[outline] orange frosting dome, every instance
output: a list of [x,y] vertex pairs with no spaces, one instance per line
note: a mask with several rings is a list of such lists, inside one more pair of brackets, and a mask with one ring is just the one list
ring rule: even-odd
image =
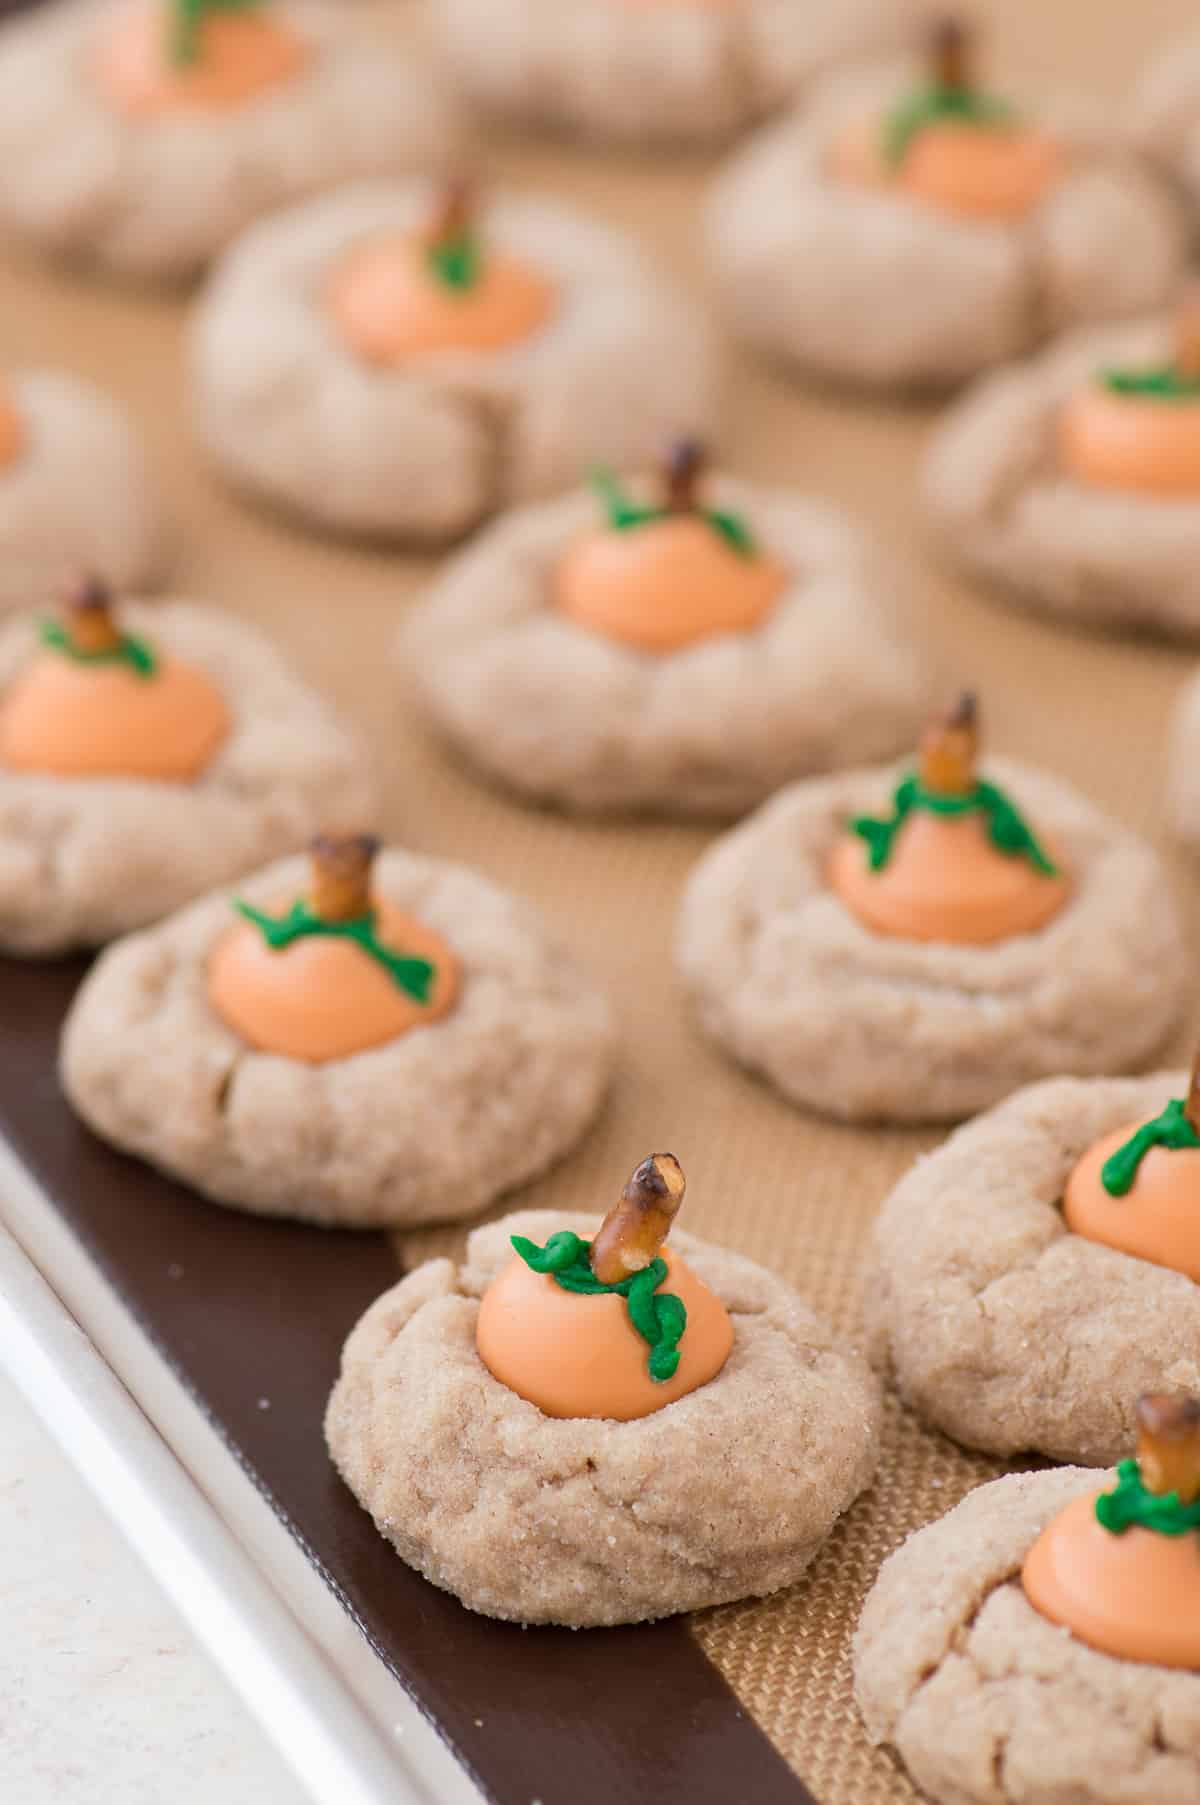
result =
[[535,1274],[517,1254],[483,1295],[477,1321],[478,1354],[495,1378],[552,1418],[592,1417],[626,1421],[647,1416],[712,1380],[725,1364],[733,1344],[733,1324],[721,1300],[666,1246],[659,1251],[669,1270],[660,1290],[679,1296],[687,1311],[687,1326],[679,1344],[680,1360],[673,1378],[660,1383],[649,1378],[647,1345],[630,1322],[625,1301],[619,1294],[582,1295],[565,1290],[548,1274]]
[[982,125],[952,120],[931,123],[915,133],[900,164],[893,168],[884,157],[882,124],[877,118],[856,122],[834,145],[828,163],[834,178],[854,185],[892,188],[945,212],[977,220],[1015,221],[1027,216],[1062,177],[1066,160],[1061,145],[1049,135],[1029,128]]
[[1194,1532],[1172,1537],[1135,1525],[1115,1535],[1095,1519],[1095,1492],[1075,1498],[1044,1530],[1027,1555],[1022,1574],[1024,1588],[1033,1606],[1052,1621],[1066,1626],[1081,1642],[1120,1658],[1180,1668],[1200,1669],[1200,1537]]
[[230,714],[222,696],[206,672],[168,656],[158,655],[154,674],[144,677],[125,664],[84,662],[49,651],[36,658],[0,706],[0,761],[11,768],[69,778],[122,777],[183,782],[197,777],[212,760],[230,729]]
[[27,437],[27,431],[24,419],[13,401],[0,389],[0,472],[15,463],[25,448]]
[[122,113],[143,117],[192,111],[221,111],[235,108],[296,76],[308,61],[309,47],[284,23],[264,9],[205,12],[196,25],[196,52],[189,62],[176,62],[172,57],[173,7],[168,4],[137,5],[119,14],[99,44],[94,61],[95,77],[102,91]]
[[1059,414],[1057,434],[1060,462],[1073,475],[1091,486],[1170,498],[1193,498],[1200,494],[1200,395],[1195,399],[1157,399],[1115,392],[1100,382],[1093,382],[1070,397]]
[[677,515],[633,527],[594,531],[577,540],[561,561],[556,578],[556,602],[563,613],[583,627],[650,652],[669,653],[715,635],[749,631],[765,620],[787,583],[787,572],[773,557],[738,552],[708,522],[694,515]]
[[1102,1184],[1101,1173],[1105,1161],[1129,1140],[1142,1124],[1134,1121],[1095,1142],[1071,1172],[1064,1195],[1063,1210],[1066,1222],[1074,1233],[1158,1265],[1177,1270],[1200,1284],[1200,1149],[1153,1146],[1142,1156],[1132,1188],[1125,1195],[1112,1196]]
[[[228,1025],[254,1048],[311,1064],[346,1058],[445,1017],[457,1000],[459,981],[457,960],[441,937],[382,898],[374,904],[376,936],[388,950],[428,960],[436,969],[427,1001],[423,1004],[410,995],[370,953],[351,939],[319,935],[303,937],[282,948],[270,948],[258,926],[241,919],[217,942],[207,965],[209,1004]],[[292,902],[289,896],[271,913],[284,913]]]
[[431,266],[427,240],[395,236],[368,242],[345,257],[332,274],[327,289],[327,305],[341,335],[357,356],[370,363],[393,367],[422,356],[451,351],[493,352],[528,338],[549,319],[556,305],[556,290],[536,270],[499,252],[484,255],[476,281],[464,289],[443,282]]
[[874,932],[912,940],[984,945],[1039,930],[1060,910],[1070,893],[1066,878],[1039,873],[1024,857],[1002,852],[991,843],[984,817],[979,812],[948,816],[917,809],[901,824],[889,860],[880,870],[870,870],[867,846],[859,836],[848,832],[836,843],[828,867],[829,884],[852,912]]

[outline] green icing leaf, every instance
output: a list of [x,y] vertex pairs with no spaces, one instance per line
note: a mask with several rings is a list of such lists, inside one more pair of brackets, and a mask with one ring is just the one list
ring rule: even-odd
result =
[[375,917],[373,913],[350,920],[331,921],[318,916],[306,901],[298,898],[283,917],[273,917],[240,900],[235,900],[232,907],[260,930],[267,945],[273,950],[281,950],[301,938],[322,936],[350,939],[387,971],[397,985],[421,1005],[427,1004],[436,968],[429,960],[393,952],[379,941],[375,932]]
[[172,7],[172,26],[170,42],[171,61],[178,67],[188,67],[198,59],[200,45],[200,34],[204,18],[210,12],[246,11],[261,3],[261,0],[169,0]]
[[1186,1115],[1185,1104],[1182,1099],[1171,1099],[1157,1117],[1141,1126],[1132,1137],[1113,1153],[1104,1163],[1101,1170],[1101,1181],[1105,1190],[1112,1196],[1125,1196],[1133,1186],[1142,1160],[1152,1147],[1161,1146],[1171,1150],[1200,1148],[1200,1137]]
[[[639,504],[624,489],[615,475],[609,470],[601,469],[591,473],[590,485],[603,506],[610,526],[615,530],[624,531],[672,517],[672,509]],[[739,555],[749,558],[757,556],[757,545],[748,527],[741,517],[731,512],[717,509],[698,509],[695,514],[702,520]]]
[[116,645],[99,650],[90,651],[79,647],[60,623],[48,619],[40,625],[39,634],[43,643],[57,652],[82,664],[104,664],[125,663],[140,677],[148,679],[157,674],[158,664],[156,655],[146,641],[131,635],[123,635]]
[[1010,129],[1015,122],[1014,110],[1005,102],[972,89],[935,85],[912,92],[889,112],[883,123],[883,149],[885,161],[894,168],[901,164],[914,138],[927,127],[948,120],[964,122],[985,129]]
[[981,780],[972,791],[958,796],[927,790],[913,773],[901,781],[894,793],[892,815],[882,818],[864,816],[851,819],[851,830],[864,840],[868,849],[868,868],[875,872],[884,868],[890,859],[897,833],[910,814],[917,809],[950,816],[980,811],[985,815],[991,844],[1006,855],[1023,857],[1042,875],[1055,876],[1058,872],[1009,796],[993,784]]
[[517,1255],[535,1272],[550,1274],[563,1289],[582,1295],[618,1294],[624,1298],[632,1326],[649,1346],[648,1369],[652,1381],[662,1383],[674,1376],[680,1362],[679,1343],[686,1329],[687,1313],[682,1300],[671,1293],[659,1294],[658,1288],[668,1276],[667,1262],[660,1257],[626,1279],[610,1285],[596,1279],[589,1262],[591,1243],[568,1230],[552,1235],[543,1248],[519,1234],[510,1238]]
[[1118,1535],[1134,1525],[1171,1537],[1177,1537],[1200,1527],[1200,1499],[1186,1505],[1180,1503],[1177,1493],[1155,1494],[1144,1486],[1137,1460],[1130,1458],[1119,1463],[1117,1483],[1112,1490],[1099,1496],[1095,1504],[1095,1515],[1102,1527]]
[[473,234],[467,233],[458,238],[429,246],[427,255],[434,275],[445,287],[464,292],[475,288],[482,271],[482,252],[478,241]]
[[1160,366],[1139,370],[1105,369],[1098,374],[1100,382],[1113,393],[1169,402],[1186,402],[1200,400],[1200,376],[1185,375],[1172,366]]

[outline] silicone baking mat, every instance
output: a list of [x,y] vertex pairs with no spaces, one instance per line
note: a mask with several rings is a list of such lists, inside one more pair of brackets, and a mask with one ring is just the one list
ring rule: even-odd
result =
[[[101,1266],[322,1564],[379,1649],[433,1713],[498,1805],[664,1800],[804,1801],[802,1781],[822,1805],[913,1799],[914,1791],[886,1756],[868,1748],[851,1701],[847,1647],[859,1602],[885,1552],[995,1469],[926,1434],[893,1405],[881,1479],[839,1528],[803,1583],[782,1596],[646,1629],[573,1635],[486,1625],[395,1561],[323,1463],[318,1419],[345,1329],[398,1266],[459,1245],[460,1232],[338,1238],[226,1215],[105,1151],[69,1122],[52,1081],[54,1033],[77,973],[68,967],[1,967],[0,972],[0,1122]],[[321,542],[237,503],[200,464],[187,426],[183,298],[132,294],[31,267],[8,252],[0,266],[0,340],[10,363],[49,362],[73,368],[121,394],[149,439],[177,522],[175,590],[226,604],[275,633],[301,667],[365,725],[386,781],[385,831],[430,853],[465,860],[535,901],[610,990],[625,1027],[617,1088],[599,1125],[567,1164],[514,1201],[603,1210],[634,1163],[653,1147],[671,1146],[689,1174],[688,1228],[771,1263],[815,1306],[854,1332],[860,1255],[878,1200],[934,1134],[846,1130],[794,1111],[696,1037],[670,973],[672,923],[680,885],[711,834],[691,827],[571,821],[523,809],[472,782],[421,730],[389,661],[395,625],[435,565]],[[730,352],[723,457],[746,474],[797,486],[852,507],[885,541],[895,609],[927,643],[949,688],[968,679],[981,690],[990,745],[1047,765],[1166,847],[1160,824],[1164,720],[1194,660],[1180,651],[1075,636],[995,607],[938,569],[922,539],[913,476],[935,414],[809,392]],[[698,159],[592,154],[501,139],[487,146],[491,174],[565,197],[644,236],[687,279],[702,283],[697,226],[709,165]],[[1086,86],[1113,98],[1148,48],[1190,24],[1189,0],[993,1],[977,11],[990,22],[995,65]],[[1175,861],[1171,871],[1195,938],[1197,877]]]

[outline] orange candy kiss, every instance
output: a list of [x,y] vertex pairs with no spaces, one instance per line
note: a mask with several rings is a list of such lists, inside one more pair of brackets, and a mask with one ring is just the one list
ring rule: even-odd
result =
[[120,14],[96,51],[93,68],[100,88],[120,111],[135,117],[233,109],[296,76],[308,61],[309,47],[283,23],[258,9],[204,12],[198,21],[196,53],[189,62],[176,62],[171,53],[175,6],[168,0],[166,4],[137,5]]
[[787,572],[776,559],[756,551],[737,550],[703,514],[695,491],[706,460],[701,448],[692,441],[682,441],[672,449],[665,471],[667,516],[655,520],[588,533],[567,550],[555,576],[555,602],[562,612],[582,627],[651,653],[668,654],[716,635],[751,631],[767,617],[787,583]]
[[[144,676],[125,662],[86,662],[55,649],[43,651],[16,680],[0,708],[0,762],[12,769],[67,778],[128,778],[181,782],[193,780],[212,762],[230,728],[230,715],[223,697],[205,672],[170,656],[156,653],[154,673]],[[108,595],[99,585],[86,585],[67,609],[66,633],[83,649],[96,650],[119,643],[121,635],[111,616]]]
[[[867,844],[854,832],[843,833],[832,850],[826,873],[831,887],[854,914],[873,932],[914,941],[985,945],[1039,930],[1060,910],[1070,893],[1065,877],[1042,874],[1026,857],[1002,851],[991,842],[985,817],[979,811],[945,816],[917,808],[899,826],[886,864],[872,871]],[[926,790],[967,794],[975,783],[976,719],[973,698],[964,698],[957,714],[927,730],[921,753],[921,779]]]
[[[296,939],[280,949],[269,946],[259,926],[240,920],[216,943],[208,963],[208,1000],[217,1014],[254,1049],[312,1064],[347,1058],[446,1017],[458,999],[458,964],[446,943],[435,933],[382,898],[372,898],[367,884],[376,846],[372,840],[318,840],[314,845],[313,908],[326,919],[359,919],[373,909],[376,937],[390,951],[428,960],[436,968],[426,1002],[417,1001],[363,946],[348,938],[314,935]],[[350,865],[354,880],[337,892],[337,870]],[[284,915],[294,899],[286,896],[266,913]]]
[[[650,1236],[636,1249],[634,1271],[659,1254],[668,1264],[668,1276],[659,1289],[682,1299],[688,1320],[679,1345],[680,1361],[673,1378],[657,1383],[648,1374],[648,1345],[630,1322],[626,1302],[619,1294],[581,1295],[563,1289],[551,1274],[534,1272],[516,1255],[483,1295],[477,1323],[478,1355],[495,1378],[549,1416],[627,1421],[647,1416],[711,1381],[723,1368],[733,1345],[733,1323],[721,1301],[683,1262]],[[676,1194],[667,1207],[672,1216],[682,1198],[683,1176],[671,1155],[658,1155],[639,1166],[593,1243],[593,1268],[607,1238],[618,1252],[638,1239],[636,1216],[662,1202],[664,1178]]]
[[0,389],[0,472],[14,464],[24,450],[27,442],[27,429],[23,418],[15,403]]
[[[1026,1556],[1021,1579],[1030,1602],[1047,1618],[1068,1628],[1080,1641],[1118,1658],[1192,1670],[1200,1669],[1200,1538],[1194,1530],[1172,1536],[1135,1524],[1115,1534],[1095,1518],[1096,1492],[1072,1500],[1046,1528]],[[1184,1504],[1194,1499],[1196,1407],[1191,1401],[1166,1397],[1140,1400],[1139,1466],[1146,1489],[1160,1493],[1175,1490]],[[1154,1453],[1156,1438],[1161,1437],[1173,1469],[1156,1473]]]
[[[1118,392],[1099,378],[1070,396],[1060,411],[1056,427],[1060,463],[1072,475],[1089,486],[1168,499],[1193,499],[1200,494],[1200,394],[1160,397]],[[1193,297],[1180,311],[1176,321],[1174,368],[1182,377],[1200,376],[1200,301]]]
[[471,242],[474,210],[468,188],[461,184],[449,188],[428,230],[411,236],[387,236],[362,245],[342,260],[328,281],[327,306],[346,343],[365,362],[394,367],[420,357],[452,351],[484,352],[499,350],[528,338],[550,318],[556,302],[554,286],[518,259],[487,251],[479,255],[474,279],[467,285],[453,285],[438,274],[434,253]]

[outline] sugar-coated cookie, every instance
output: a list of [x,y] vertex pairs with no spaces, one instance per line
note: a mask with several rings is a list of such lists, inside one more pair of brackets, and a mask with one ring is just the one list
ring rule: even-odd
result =
[[196,404],[200,433],[217,463],[240,485],[324,529],[400,540],[435,541],[461,534],[498,509],[563,488],[595,462],[627,463],[684,419],[706,428],[713,406],[713,346],[704,317],[624,236],[551,201],[512,196],[477,205],[457,187],[441,193],[414,184],[351,188],[294,210],[252,229],[219,265],[194,324]]
[[72,1104],[97,1133],[232,1208],[341,1226],[374,1226],[466,1217],[546,1168],[581,1135],[603,1100],[613,1061],[615,1033],[607,1001],[544,932],[533,912],[466,868],[392,850],[382,854],[371,877],[374,842],[340,834],[314,843],[311,875],[301,859],[276,864],[109,948],[83,985],[63,1033],[62,1078]]
[[115,403],[76,377],[50,370],[24,370],[0,380],[0,611],[48,602],[81,570],[95,572],[118,589],[143,590],[151,588],[161,574],[163,539],[159,504],[147,459],[132,427]]
[[906,0],[843,0],[835,7],[797,7],[792,0],[435,0],[434,19],[446,64],[468,97],[492,113],[601,142],[707,144],[721,141],[803,94],[817,75],[855,56],[878,54],[902,42],[911,21]]
[[1109,1532],[1096,1519],[1098,1489],[1125,1497],[1137,1478],[1123,1469],[1117,1485],[1097,1472],[1069,1468],[1007,1476],[980,1487],[947,1515],[917,1532],[886,1561],[864,1607],[853,1644],[856,1696],[872,1740],[892,1747],[925,1796],[943,1805],[1119,1805],[1137,1799],[1160,1805],[1191,1805],[1200,1791],[1200,1673],[1103,1652],[1042,1611],[1026,1590],[1032,1551],[1064,1522],[1096,1557],[1101,1573],[1133,1580],[1127,1600],[1135,1617],[1146,1602],[1140,1572],[1166,1563],[1191,1581],[1176,1590],[1176,1623],[1194,1629],[1200,1570],[1195,1533],[1171,1536],[1139,1526]]
[[1137,1397],[1148,1390],[1200,1386],[1200,1256],[1191,1242],[1200,1186],[1200,1137],[1177,1124],[1189,1076],[1176,1072],[1138,1078],[1061,1078],[1034,1085],[957,1131],[943,1147],[919,1161],[886,1200],[877,1219],[866,1299],[875,1358],[888,1366],[904,1399],[927,1420],[965,1444],[1003,1456],[1033,1450],[1059,1460],[1103,1465],[1121,1456],[1131,1434]]
[[406,619],[399,641],[404,667],[433,723],[477,768],[531,799],[571,808],[648,810],[679,815],[730,814],[754,805],[788,779],[890,754],[912,740],[925,692],[919,658],[898,637],[889,619],[888,577],[850,521],[822,503],[723,476],[705,481],[698,447],[685,441],[672,448],[672,466],[640,489],[604,474],[593,492],[527,507],[500,520],[441,572],[427,600]]
[[883,389],[945,388],[1027,352],[1054,331],[1079,323],[1130,316],[1161,303],[1184,273],[1188,235],[1181,209],[1164,181],[1131,151],[1101,112],[1061,103],[1021,107],[976,85],[968,68],[944,69],[948,45],[939,38],[932,67],[834,76],[818,90],[811,106],[749,142],[717,180],[708,215],[709,259],[734,328],[750,342],[791,363],[832,379]]
[[[781,1278],[736,1254],[680,1233],[663,1248],[659,1229],[601,1283],[594,1275],[613,1220],[540,1210],[519,1213],[473,1231],[462,1267],[442,1258],[419,1267],[371,1306],[347,1342],[325,1422],[330,1452],[343,1477],[402,1558],[475,1611],[520,1622],[594,1626],[640,1621],[779,1589],[800,1577],[840,1516],[872,1479],[878,1458],[881,1398],[860,1355],[839,1343]],[[675,1162],[661,1154],[639,1166],[619,1203],[639,1234],[638,1201]]]
[[184,600],[111,605],[103,588],[85,584],[61,621],[24,615],[0,625],[0,945],[8,952],[41,955],[101,943],[139,927],[269,858],[303,845],[323,821],[358,821],[373,807],[372,787],[359,737],[295,674],[260,633],[231,615]]
[[6,27],[0,47],[0,223],[7,237],[26,240],[50,253],[130,277],[162,279],[192,275],[256,217],[340,182],[385,176],[449,172],[463,152],[456,110],[425,61],[376,42],[348,8],[321,0],[247,0],[232,9],[218,0],[84,0],[45,8]]
[[922,478],[929,515],[955,557],[1014,603],[1074,623],[1200,639],[1200,362],[1200,321],[1190,306],[1153,319],[1073,333],[1034,359],[984,379],[956,402],[934,435]]
[[698,863],[685,890],[677,933],[677,964],[703,1027],[742,1063],[765,1074],[791,1100],[849,1120],[954,1120],[987,1106],[1024,1082],[1064,1071],[1107,1073],[1137,1068],[1156,1052],[1177,1018],[1188,963],[1165,872],[1152,850],[1061,781],[999,758],[975,771],[973,716],[930,727],[914,767],[852,772],[792,785],[714,845]]

